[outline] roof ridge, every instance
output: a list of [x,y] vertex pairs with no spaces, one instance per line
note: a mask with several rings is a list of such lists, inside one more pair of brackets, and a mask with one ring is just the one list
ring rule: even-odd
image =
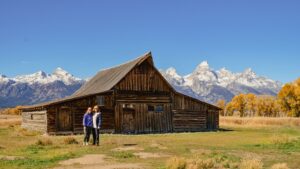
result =
[[151,51],[148,52],[135,58],[125,62],[126,63],[121,63],[121,64],[106,68],[102,69],[99,71],[98,70],[98,74],[100,71],[103,71],[119,67],[125,65],[134,61],[136,61],[144,57],[148,57],[151,56]]

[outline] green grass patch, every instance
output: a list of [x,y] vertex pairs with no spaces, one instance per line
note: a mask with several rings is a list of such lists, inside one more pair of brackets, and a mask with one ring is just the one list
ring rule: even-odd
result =
[[19,168],[30,169],[34,168],[35,169],[42,169],[54,166],[58,161],[65,160],[74,157],[75,155],[71,153],[70,153],[63,155],[59,156],[55,156],[51,158],[34,158],[36,159],[30,158],[21,159],[11,160],[0,160],[0,168],[4,168],[19,169]]
[[116,158],[119,159],[126,159],[135,158],[136,157],[132,152],[122,151],[116,151],[114,152],[113,152],[110,154],[111,156]]

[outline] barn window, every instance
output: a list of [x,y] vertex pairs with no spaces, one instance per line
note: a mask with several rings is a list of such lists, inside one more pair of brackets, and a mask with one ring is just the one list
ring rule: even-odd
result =
[[124,104],[123,103],[122,108],[134,108],[133,104]]
[[96,99],[98,105],[100,106],[104,106],[105,105],[105,101],[104,96],[97,96]]
[[164,105],[156,105],[155,108],[155,112],[158,112],[159,113],[164,111],[163,106]]
[[148,112],[153,112],[154,110],[154,106],[152,105],[148,105]]

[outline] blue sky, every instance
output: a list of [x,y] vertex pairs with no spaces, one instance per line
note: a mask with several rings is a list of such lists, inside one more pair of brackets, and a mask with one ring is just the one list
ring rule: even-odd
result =
[[30,1],[0,0],[0,73],[9,76],[31,73],[41,70],[51,73],[57,67],[62,67],[76,76],[84,78],[94,75],[98,70],[115,65],[134,58],[146,52],[151,50],[157,67],[163,69],[174,66],[181,75],[189,73],[203,60],[207,60],[212,68],[218,69],[224,67],[235,72],[240,72],[250,66],[257,74],[262,75],[285,82],[291,81],[300,76],[300,1],[266,0],[238,0],[156,1],[136,0],[122,1],[106,0],[89,1],[68,0]]

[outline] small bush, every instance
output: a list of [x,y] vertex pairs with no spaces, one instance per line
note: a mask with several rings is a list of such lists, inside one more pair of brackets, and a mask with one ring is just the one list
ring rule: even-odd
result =
[[49,138],[46,138],[42,139],[38,139],[36,143],[34,144],[40,146],[45,146],[52,145],[53,144],[52,140],[49,139]]
[[64,140],[64,144],[79,144],[79,142],[73,137],[66,137]]
[[260,160],[256,159],[243,159],[241,163],[240,164],[239,168],[242,169],[262,169],[263,164]]
[[289,168],[286,163],[277,163],[279,164],[275,164],[270,168],[273,169],[289,169]]
[[166,168],[169,169],[185,169],[187,165],[187,163],[185,159],[183,158],[177,157],[173,157],[169,159],[166,164]]
[[187,169],[211,169],[215,166],[214,162],[215,164],[214,160],[210,159],[205,160],[201,159],[198,159],[194,161],[191,161],[188,165]]

